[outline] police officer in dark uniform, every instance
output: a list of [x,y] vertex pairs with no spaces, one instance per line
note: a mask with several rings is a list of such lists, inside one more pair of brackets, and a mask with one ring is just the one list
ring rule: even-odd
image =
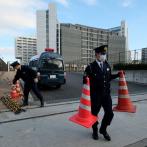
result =
[[[106,60],[105,61],[107,50],[108,45],[104,45],[94,49],[95,51],[96,60],[86,67],[83,78],[83,84],[86,84],[87,82],[86,77],[89,77],[90,81],[90,87],[91,103],[91,107],[92,115],[97,116],[99,112],[101,107],[103,107],[104,111],[104,116],[102,120],[101,126],[99,131],[102,135],[103,133],[104,138],[109,141],[111,140],[111,138],[107,132],[106,129],[108,125],[110,125],[114,115],[112,109],[112,100],[110,94],[110,82],[111,80],[116,78],[119,77],[120,73],[119,71],[117,74],[111,74],[111,70],[110,66]],[[92,133],[93,139],[97,140],[98,138],[98,126],[97,128],[98,122],[97,122],[92,125],[93,130],[93,135]]]
[[32,89],[32,90],[38,98],[39,99],[41,103],[41,107],[45,106],[44,105],[43,97],[42,96],[39,90],[38,91],[37,83],[38,81],[37,76],[37,72],[30,67],[25,65],[20,65],[16,60],[15,62],[10,65],[14,67],[13,68],[17,70],[17,72],[13,81],[13,84],[15,84],[18,79],[21,78],[24,82],[25,83],[24,86],[24,101],[22,106],[27,106],[28,104],[28,96],[31,89]]

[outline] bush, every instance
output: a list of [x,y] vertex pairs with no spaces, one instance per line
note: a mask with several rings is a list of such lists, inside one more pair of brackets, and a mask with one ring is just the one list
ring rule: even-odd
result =
[[113,67],[114,70],[147,70],[147,63],[131,64],[133,63],[116,63],[118,64],[114,64]]

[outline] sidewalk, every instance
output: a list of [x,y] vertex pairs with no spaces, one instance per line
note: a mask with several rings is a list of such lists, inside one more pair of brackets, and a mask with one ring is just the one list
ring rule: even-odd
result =
[[[11,86],[3,80],[7,78],[8,77],[11,81],[13,79],[15,75],[15,71],[13,72],[3,72],[0,76],[0,99],[3,95],[5,97],[7,96],[3,93],[5,92],[10,95],[11,93]],[[7,106],[4,105],[3,102],[0,101],[0,110],[3,109],[7,109]],[[20,98],[15,100],[20,103],[21,104],[22,104],[22,100]]]
[[[90,128],[88,129],[75,123],[69,121],[69,118],[78,112],[79,102],[72,102],[46,105],[46,106],[42,108],[34,107],[27,107],[27,112],[23,112],[19,115],[16,115],[11,112],[4,112],[3,113],[1,109],[0,118],[0,147],[15,147],[19,146],[24,147],[81,147],[125,147],[123,146],[130,147],[143,147],[147,146],[147,102],[147,95],[137,95],[131,96],[131,100],[133,105],[137,105],[137,109],[136,113],[114,112],[114,118],[112,123],[110,127],[108,127],[108,132],[111,136],[112,140],[109,142],[105,140],[101,134],[99,134],[99,140],[92,140],[92,129]],[[99,122],[101,122],[103,115],[103,110],[101,109],[99,117]],[[117,98],[113,98],[113,108],[117,103]]]
[[[11,88],[12,88],[9,84],[4,81],[4,79],[7,79],[7,76],[10,80],[14,79],[14,77],[16,73],[14,70],[14,72],[12,71],[10,72],[4,72],[1,74],[0,75],[0,99],[3,95],[5,97],[7,96],[3,93],[5,92],[10,95],[11,93]],[[7,106],[4,105],[3,102],[0,101],[0,110],[5,109],[7,109]],[[29,93],[29,103],[34,101],[31,95]],[[20,98],[16,99],[15,100],[20,104],[22,104],[22,99]],[[22,80],[20,80],[20,84],[22,87],[23,83]]]

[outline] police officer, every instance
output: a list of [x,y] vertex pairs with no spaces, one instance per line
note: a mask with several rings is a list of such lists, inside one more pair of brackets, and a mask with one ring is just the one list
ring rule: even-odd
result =
[[17,70],[17,72],[13,81],[13,83],[14,85],[19,78],[20,78],[25,82],[24,87],[24,101],[22,106],[27,106],[28,104],[28,96],[31,89],[32,89],[32,90],[38,98],[39,99],[41,103],[41,107],[45,106],[44,105],[43,97],[42,96],[39,90],[38,91],[37,82],[38,82],[37,75],[36,71],[31,68],[30,67],[25,65],[21,65],[16,61],[14,62],[10,65],[14,67],[13,68]]
[[[104,137],[104,138],[109,141],[111,140],[111,138],[107,132],[106,129],[108,125],[110,125],[114,115],[112,109],[112,100],[110,94],[110,83],[111,79],[114,79],[118,77],[122,73],[118,72],[117,74],[111,74],[111,70],[110,66],[106,60],[107,47],[108,47],[107,45],[103,45],[94,49],[95,51],[96,60],[86,67],[83,78],[83,84],[86,84],[87,82],[86,77],[89,77],[90,81],[90,87],[91,103],[91,107],[92,115],[97,116],[99,112],[101,107],[103,107],[104,111],[104,116],[102,120],[101,126],[99,131],[101,135],[102,133]],[[97,140],[98,138],[98,126],[97,128],[98,122],[97,122],[92,125],[93,130],[93,134],[92,135],[94,140]]]

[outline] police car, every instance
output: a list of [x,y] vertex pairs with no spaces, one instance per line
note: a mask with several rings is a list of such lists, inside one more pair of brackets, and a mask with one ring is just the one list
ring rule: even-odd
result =
[[40,54],[35,54],[35,56],[31,57],[30,61],[29,62],[29,66],[33,68],[32,69],[36,70],[37,74],[38,82],[38,86],[41,87],[46,84],[49,85],[56,86],[56,88],[60,88],[61,86],[62,85],[66,83],[66,74],[64,61],[61,55],[57,53],[54,53],[54,49],[52,49],[46,48],[45,51]]

